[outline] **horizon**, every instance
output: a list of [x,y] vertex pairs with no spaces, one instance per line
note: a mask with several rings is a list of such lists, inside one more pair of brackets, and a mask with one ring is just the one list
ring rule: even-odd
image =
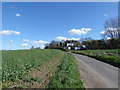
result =
[[118,16],[118,3],[116,2],[35,2],[3,2],[2,4],[2,8],[3,28],[1,32],[0,33],[2,36],[2,49],[9,50],[10,48],[13,50],[17,50],[24,49],[25,46],[27,50],[29,48],[32,46],[44,48],[45,44],[50,42],[53,40],[59,40],[57,41],[69,39],[74,40],[80,40],[80,38],[86,38],[90,37],[97,40],[102,39],[101,34],[104,30],[104,22],[110,18],[114,18]]

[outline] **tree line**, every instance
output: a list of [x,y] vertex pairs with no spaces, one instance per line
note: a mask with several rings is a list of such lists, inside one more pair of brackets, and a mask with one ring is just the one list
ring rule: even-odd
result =
[[[81,49],[95,50],[100,49],[120,49],[120,19],[119,17],[117,18],[112,18],[105,21],[104,26],[104,30],[101,35],[102,39],[98,40],[91,39],[89,40],[85,40],[81,42],[79,46],[81,47]],[[51,43],[46,45],[45,48],[46,49],[63,49],[65,47],[66,43],[62,43],[62,41],[60,42],[56,41],[52,41]],[[84,44],[85,48],[83,46]],[[73,41],[75,42],[74,39]]]

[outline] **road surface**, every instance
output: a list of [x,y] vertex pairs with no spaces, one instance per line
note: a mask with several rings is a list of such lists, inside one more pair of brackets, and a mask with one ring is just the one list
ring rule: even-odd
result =
[[99,61],[89,57],[82,55],[74,54],[77,59],[77,63],[81,76],[82,80],[83,78],[84,86],[87,88],[118,88],[119,84],[118,86],[118,68],[114,67],[110,65]]

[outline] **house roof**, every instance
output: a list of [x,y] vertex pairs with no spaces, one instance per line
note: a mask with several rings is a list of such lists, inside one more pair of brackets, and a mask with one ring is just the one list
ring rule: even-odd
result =
[[64,42],[67,43],[73,43],[80,44],[80,42],[78,41],[72,40],[68,40]]

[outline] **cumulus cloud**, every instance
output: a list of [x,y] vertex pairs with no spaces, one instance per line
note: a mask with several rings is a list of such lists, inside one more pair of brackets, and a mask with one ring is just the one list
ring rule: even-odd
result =
[[60,41],[65,40],[66,42],[67,38],[65,37],[63,37],[59,36],[55,38],[55,40]]
[[85,32],[90,31],[93,29],[89,28],[81,28],[82,31],[87,31]]
[[47,42],[42,40],[36,41],[34,40],[24,39],[22,40],[30,43],[35,44],[37,45],[38,44],[45,44],[49,42]]
[[101,34],[105,34],[105,31],[102,31]]
[[48,42],[41,40],[39,41],[30,41],[30,43],[35,44],[44,44],[48,43]]
[[79,38],[68,38],[68,40],[74,40],[79,41],[81,39]]
[[0,35],[9,35],[13,34],[20,35],[20,32],[16,31],[8,30],[2,30],[4,31],[0,31]]
[[90,28],[83,28],[79,29],[72,29],[68,31],[69,34],[73,36],[78,35],[86,34],[87,32],[93,30]]
[[[43,45],[49,43],[47,42],[42,40],[34,41],[36,40],[23,39],[23,41],[27,42],[31,45],[32,43],[32,46],[37,47],[41,47],[39,48],[44,49],[45,45]],[[25,47],[29,46],[30,47],[27,43],[23,43],[25,44],[20,44]]]
[[40,45],[40,48],[43,49],[45,48],[45,45]]
[[49,43],[48,42],[41,40],[39,41],[38,42],[38,43],[43,44]]
[[24,47],[30,46],[26,43],[24,43],[22,44],[20,45]]
[[21,16],[21,14],[17,13],[16,14],[17,17]]
[[75,40],[79,41],[81,39],[79,38],[72,38],[74,37],[70,38],[68,38],[59,36],[55,38],[55,40],[60,41],[65,40],[63,41],[70,40]]

